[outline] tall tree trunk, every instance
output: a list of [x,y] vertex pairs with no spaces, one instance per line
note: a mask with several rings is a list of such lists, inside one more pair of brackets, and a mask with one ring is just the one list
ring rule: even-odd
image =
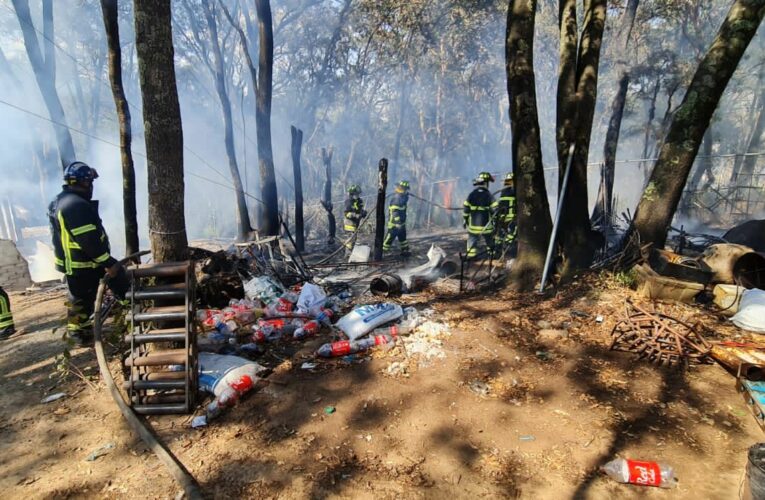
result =
[[374,252],[373,260],[378,262],[382,260],[383,256],[383,245],[385,233],[385,204],[388,176],[388,161],[385,157],[379,161],[378,168],[378,189],[376,209],[376,224],[375,229]]
[[406,125],[406,116],[409,106],[408,102],[411,85],[409,81],[403,81],[401,87],[399,101],[399,121],[395,135],[394,146],[393,159],[391,171],[391,177],[396,183],[401,175],[400,163],[400,156],[401,142],[405,125]]
[[296,248],[299,253],[305,251],[304,236],[303,192],[302,182],[301,159],[301,152],[303,136],[303,131],[293,126],[291,128],[291,152],[293,167],[295,198],[295,236]]
[[269,0],[255,0],[259,30],[259,59],[257,93],[256,114],[257,139],[262,195],[264,206],[263,220],[259,230],[265,234],[270,236],[279,234],[279,220],[277,190],[272,152],[271,129],[272,75],[273,67],[273,37],[271,8]]
[[604,228],[610,224],[610,220],[613,196],[613,184],[615,176],[615,164],[621,125],[626,99],[629,80],[629,75],[625,72],[619,82],[617,92],[612,105],[612,112],[607,131],[604,147],[604,162],[601,174],[601,181],[593,214],[592,221],[598,223]]
[[214,76],[216,92],[220,103],[224,126],[224,141],[231,176],[236,194],[237,205],[238,241],[246,241],[252,232],[243,184],[241,178],[236,156],[231,105],[226,84],[226,78],[224,68],[224,61],[218,36],[218,28],[213,5],[211,5],[211,0],[203,0],[203,5],[205,17],[210,34],[210,38],[213,57]]
[[600,50],[605,23],[607,0],[584,0],[584,21],[575,62],[575,93],[570,95],[571,79],[572,44],[576,45],[575,32],[572,39],[571,28],[577,26],[571,17],[575,15],[575,7],[571,6],[572,0],[561,0],[561,71],[562,89],[559,88],[559,103],[564,107],[557,112],[564,115],[558,121],[560,125],[572,129],[559,131],[558,152],[561,177],[564,172],[570,144],[563,141],[574,139],[575,149],[561,220],[560,239],[563,249],[562,281],[569,280],[579,270],[588,267],[596,250],[591,233],[588,201],[587,166],[594,113],[597,96],[597,84]]
[[331,189],[332,187],[332,182],[331,165],[333,154],[333,150],[331,146],[329,149],[321,148],[322,163],[325,171],[325,181],[323,191],[322,205],[327,212],[328,220],[328,245],[333,245],[336,237],[336,220],[333,212],[332,195]]
[[179,261],[188,257],[188,246],[185,223],[184,201],[183,135],[174,64],[171,11],[170,1],[134,0],[134,21],[144,121],[148,184],[148,197],[151,246],[154,260],[158,262]]
[[511,272],[514,288],[521,290],[531,289],[542,274],[547,246],[552,226],[546,192],[535,87],[533,55],[536,0],[509,0],[506,39],[506,63],[507,85],[510,102],[509,114],[512,127],[512,161],[515,177],[517,202],[519,209],[517,214],[518,232],[518,256]]
[[644,191],[637,209],[634,224],[642,242],[653,242],[655,246],[660,248],[664,246],[667,232],[674,216],[695,157],[715,109],[741,58],[762,21],[765,10],[765,0],[735,0],[708,52],[700,64],[680,106],[674,115],[669,131],[662,147],[648,185]]
[[13,5],[22,31],[26,52],[31,64],[38,86],[43,98],[55,131],[61,163],[63,168],[76,159],[74,146],[64,111],[55,84],[56,75],[55,66],[55,55],[50,40],[54,39],[53,5],[52,0],[43,0],[43,26],[45,54],[41,52],[40,46],[30,14],[28,0],[12,0]]
[[597,200],[592,219],[593,221],[602,220],[606,225],[610,224],[610,212],[612,205],[613,184],[615,176],[615,164],[621,127],[630,79],[629,67],[627,59],[630,35],[633,27],[639,0],[629,0],[620,19],[619,30],[615,42],[614,56],[616,60],[616,67],[619,77],[617,89],[612,105],[612,110],[607,131],[604,148],[604,166]]
[[136,200],[135,171],[131,148],[132,139],[131,116],[123,85],[122,72],[122,61],[118,17],[118,0],[100,0],[101,7],[108,48],[108,69],[111,87],[119,123],[120,146],[123,186],[123,213],[125,229],[126,255],[134,254],[140,250],[139,245]]
[[[765,144],[765,97],[761,91],[765,86],[765,64],[760,69],[757,87],[760,91],[755,92],[755,97],[752,106],[752,121],[754,124],[745,141],[745,152],[750,154],[755,153],[761,153]],[[740,175],[744,176],[743,181],[748,185],[752,185],[752,181],[751,177],[754,171],[757,162],[758,156],[753,155],[749,156],[740,156],[736,158],[731,176],[730,183],[736,183]],[[754,117],[756,113],[757,118]]]

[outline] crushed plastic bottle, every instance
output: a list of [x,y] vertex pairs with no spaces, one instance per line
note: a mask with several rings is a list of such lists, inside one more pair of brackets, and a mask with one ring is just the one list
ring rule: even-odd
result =
[[321,327],[320,323],[316,320],[312,320],[307,322],[302,326],[296,329],[292,336],[297,340],[316,335],[319,331]]
[[359,340],[351,341],[340,341],[332,343],[328,343],[321,346],[317,351],[318,356],[327,358],[336,357],[340,357],[365,351],[380,345],[387,345],[394,341],[394,337],[387,335],[375,335],[375,336]]
[[667,465],[655,462],[639,461],[620,458],[610,461],[599,469],[611,478],[620,483],[667,488],[674,488],[678,482],[674,475],[674,471],[672,467]]
[[280,339],[284,336],[288,336],[293,335],[296,330],[304,325],[304,322],[298,319],[260,319],[257,324],[252,327],[253,330],[252,341],[256,343],[274,342]]
[[273,301],[264,309],[265,317],[275,317],[289,315],[294,309],[294,304],[288,300],[282,297],[281,297]]
[[324,308],[316,308],[311,311],[311,315],[313,316],[315,320],[322,324],[329,327],[332,323],[332,318],[334,317],[334,313],[332,309]]
[[224,409],[234,406],[241,396],[252,388],[254,384],[251,376],[244,374],[237,380],[230,382],[208,406],[206,410],[207,417],[207,421],[212,420],[220,415]]
[[297,303],[299,299],[299,294],[293,291],[287,291],[283,294],[282,294],[280,298],[285,300],[293,304]]

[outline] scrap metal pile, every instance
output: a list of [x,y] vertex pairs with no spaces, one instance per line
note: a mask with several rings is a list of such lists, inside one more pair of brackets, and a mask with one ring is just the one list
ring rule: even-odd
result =
[[707,361],[711,346],[693,327],[680,320],[658,312],[649,312],[628,299],[626,306],[626,318],[615,325],[611,333],[612,338],[611,349],[615,350],[636,353],[641,358],[657,364],[670,366],[687,362],[693,362],[702,363]]

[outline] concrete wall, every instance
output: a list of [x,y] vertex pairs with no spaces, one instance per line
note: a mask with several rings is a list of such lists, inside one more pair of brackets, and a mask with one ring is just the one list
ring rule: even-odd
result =
[[8,240],[0,240],[0,285],[7,291],[22,291],[33,284],[31,279],[27,261],[21,255],[12,241]]

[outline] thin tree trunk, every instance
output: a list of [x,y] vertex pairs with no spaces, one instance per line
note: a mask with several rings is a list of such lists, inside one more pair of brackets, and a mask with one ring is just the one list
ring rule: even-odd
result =
[[118,0],[100,0],[101,7],[108,48],[108,68],[111,87],[119,123],[120,145],[123,186],[123,213],[125,229],[126,255],[134,254],[140,250],[139,244],[136,199],[135,171],[131,148],[132,139],[131,116],[129,107],[124,90],[122,76],[122,61],[118,17]]
[[170,1],[134,0],[135,31],[143,109],[147,163],[150,232],[151,246],[154,260],[158,262],[178,261],[185,260],[188,255],[188,245],[185,225],[184,204],[183,136],[175,73]]
[[304,236],[303,192],[302,183],[301,160],[301,152],[303,136],[303,131],[291,125],[291,136],[292,140],[291,147],[291,151],[293,167],[295,198],[295,234],[296,248],[299,253],[305,251]]
[[[564,112],[570,113],[572,105],[575,110],[571,118],[564,119],[573,130],[562,132],[561,137],[566,139],[574,137],[575,149],[561,220],[560,239],[563,249],[563,267],[560,278],[564,281],[571,279],[579,270],[587,268],[590,264],[596,248],[593,243],[588,204],[587,166],[594,113],[597,96],[597,85],[600,50],[606,17],[607,0],[584,0],[584,20],[576,60],[575,95],[562,96],[564,103]],[[559,164],[565,169],[569,145],[558,142]],[[562,55],[561,66],[570,64],[570,40],[566,40],[564,49],[562,40]],[[567,69],[565,75],[564,90],[568,91],[570,77]],[[561,22],[566,21],[566,26],[572,25],[567,9]],[[571,0],[562,0],[562,7],[567,5]]]
[[669,131],[662,147],[648,185],[644,191],[636,212],[634,227],[643,243],[652,242],[658,248],[664,247],[667,232],[674,216],[695,157],[715,109],[740,60],[759,26],[765,13],[765,0],[735,0],[708,52],[700,64],[681,105],[675,113]]
[[332,194],[331,190],[332,184],[331,164],[333,155],[333,150],[331,146],[329,149],[321,148],[322,161],[325,171],[325,180],[323,192],[322,206],[323,206],[327,213],[328,219],[328,245],[333,245],[336,237],[336,220],[333,213]]
[[547,245],[552,225],[545,185],[535,87],[533,55],[536,0],[510,0],[508,9],[506,39],[506,63],[507,85],[510,102],[509,114],[512,127],[512,163],[515,176],[518,210],[517,218],[518,228],[518,256],[511,272],[513,287],[520,290],[529,290],[542,275]]
[[238,241],[246,241],[252,232],[243,184],[241,178],[236,155],[231,104],[226,86],[224,66],[224,61],[218,36],[218,29],[214,11],[214,5],[211,5],[211,0],[203,0],[203,6],[207,25],[210,32],[210,37],[213,59],[214,76],[216,92],[220,103],[224,126],[224,142],[231,176],[236,194],[237,205]]
[[259,60],[256,109],[256,119],[259,166],[261,180],[262,198],[264,205],[264,211],[262,223],[260,229],[265,235],[272,236],[279,234],[279,222],[277,188],[274,170],[271,135],[271,112],[272,90],[273,48],[272,14],[269,0],[255,0],[258,19],[259,35]]
[[383,256],[383,244],[385,233],[385,202],[388,178],[388,161],[385,157],[379,161],[378,168],[378,189],[376,209],[376,223],[375,230],[374,253],[373,259],[378,262],[382,260]]
[[[746,151],[749,155],[745,157],[740,173],[740,175],[746,179],[749,185],[756,185],[753,181],[752,177],[755,173],[755,168],[758,161],[763,156],[758,156],[753,153],[762,153],[765,149],[765,106],[760,106],[759,116],[754,129],[751,140]],[[761,99],[762,103],[765,101]]]
[[[55,58],[52,44],[46,40],[44,44],[46,54],[42,53],[31,17],[29,9],[28,0],[12,0],[13,5],[22,31],[26,52],[31,64],[38,85],[53,125],[56,136],[62,168],[63,168],[76,159],[75,150],[64,111],[55,84],[56,75],[55,68]],[[48,39],[54,40],[53,4],[51,0],[43,0],[43,32]]]

